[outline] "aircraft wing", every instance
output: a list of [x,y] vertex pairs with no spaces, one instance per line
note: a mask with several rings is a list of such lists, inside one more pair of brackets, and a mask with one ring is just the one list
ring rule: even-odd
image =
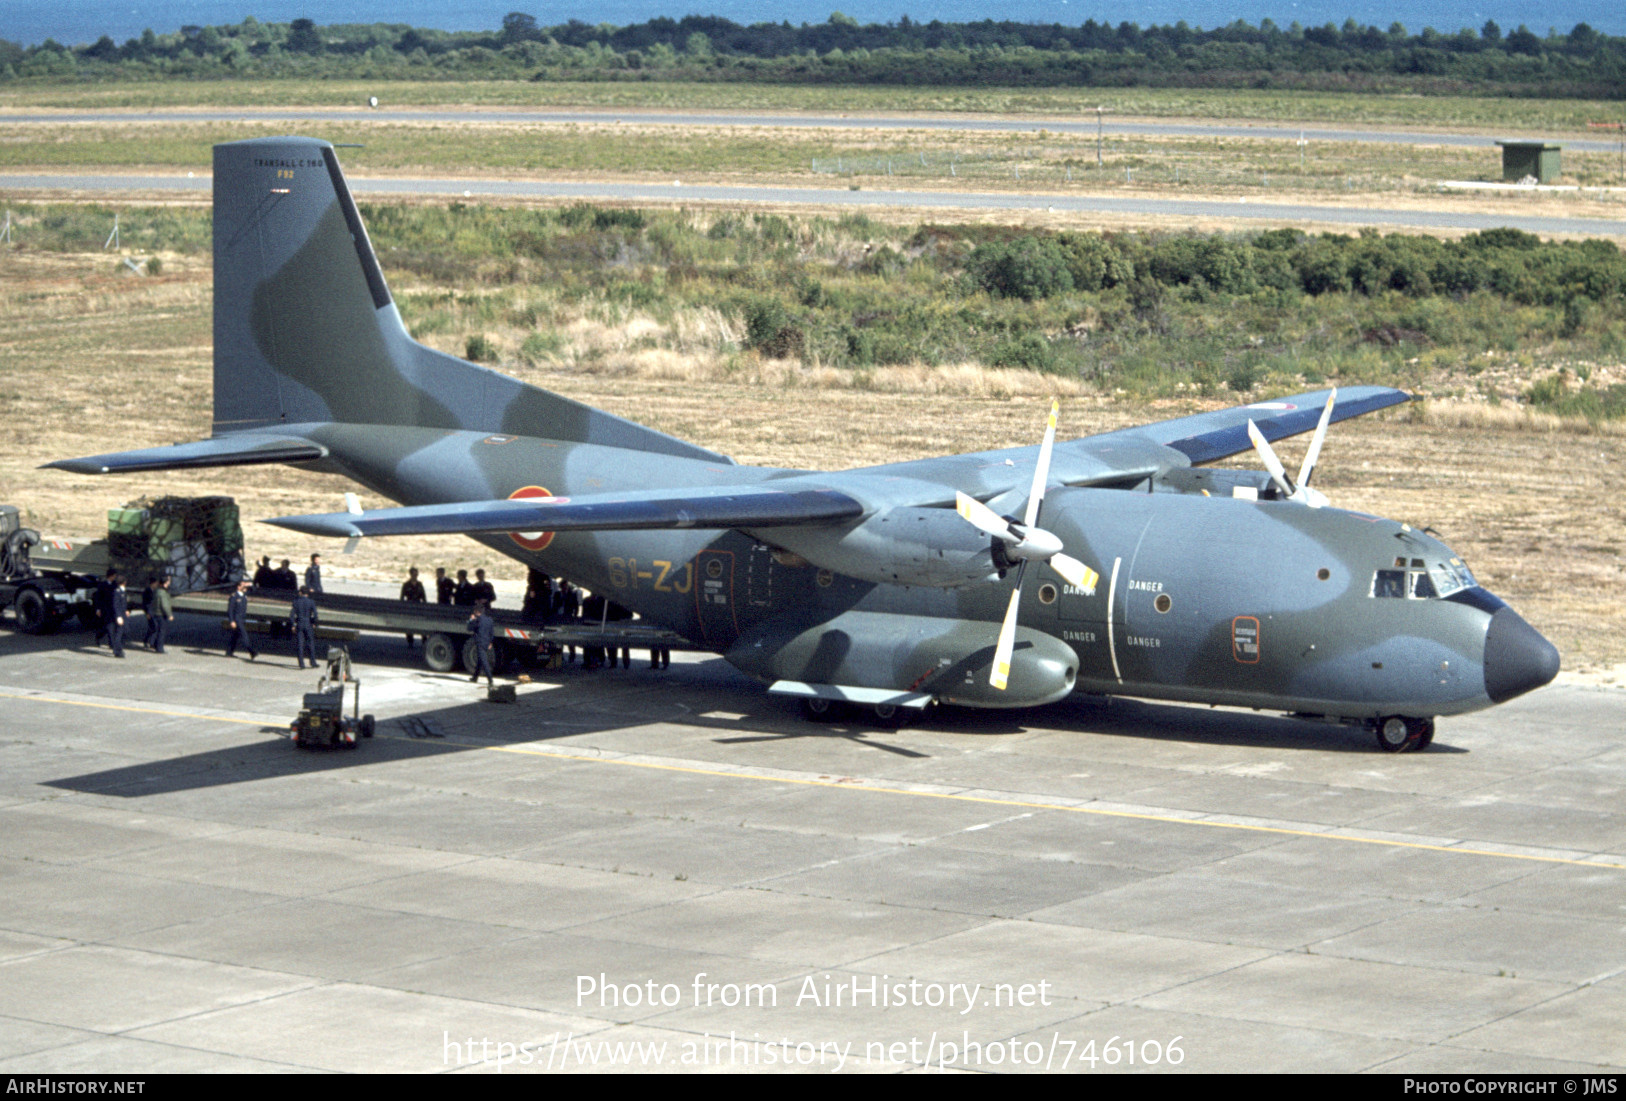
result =
[[[1251,419],[1267,440],[1271,442],[1315,429],[1331,391],[1320,391],[1199,414],[1110,433],[1073,444],[1090,450],[1097,441],[1121,441],[1127,438],[1146,439],[1183,453],[1193,465],[1215,461],[1253,449],[1246,426]],[[1370,386],[1339,388],[1330,421],[1337,422],[1410,401],[1412,395],[1394,388]]]
[[124,473],[272,463],[285,463],[317,460],[327,456],[328,449],[302,437],[258,432],[249,432],[153,448],[54,461],[41,466],[85,474]]
[[309,535],[345,538],[361,536],[699,528],[708,529],[752,528],[831,523],[858,518],[868,510],[863,503],[848,494],[829,488],[776,488],[738,485],[595,494],[582,496],[504,499],[274,518],[267,522]]

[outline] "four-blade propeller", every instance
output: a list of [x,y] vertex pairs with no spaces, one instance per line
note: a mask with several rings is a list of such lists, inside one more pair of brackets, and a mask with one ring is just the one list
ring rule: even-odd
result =
[[1000,516],[982,503],[962,492],[956,493],[956,507],[961,516],[997,541],[997,549],[1006,561],[1017,563],[1017,578],[999,634],[989,683],[997,689],[1004,690],[1007,686],[1024,576],[1029,561],[1041,561],[1086,595],[1093,595],[1099,576],[1096,571],[1064,553],[1060,538],[1038,526],[1056,430],[1059,405],[1053,401],[1037,462],[1023,521],[1019,523]]
[[1332,388],[1311,443],[1302,462],[1296,482],[1288,480],[1283,466],[1269,443],[1250,418],[1248,422],[1248,433],[1255,449],[1271,476],[1272,480],[1286,499],[1300,502],[1314,509],[1328,505],[1328,499],[1318,491],[1310,488],[1309,484],[1319,457],[1336,399],[1337,389]]

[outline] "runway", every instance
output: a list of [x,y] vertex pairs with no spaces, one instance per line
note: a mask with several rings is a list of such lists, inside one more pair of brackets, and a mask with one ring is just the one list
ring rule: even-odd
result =
[[[1571,234],[1587,236],[1626,236],[1626,220],[1477,213],[1462,211],[1263,202],[1251,200],[1196,200],[1045,193],[982,193],[894,189],[764,187],[669,183],[616,183],[499,179],[368,178],[346,175],[352,191],[361,195],[602,200],[658,204],[757,203],[785,206],[878,207],[935,210],[1068,213],[1165,217],[1186,220],[1219,220],[1270,225],[1317,224],[1448,229],[1474,231],[1508,226],[1539,234]],[[47,197],[59,191],[104,196],[209,192],[211,180],[207,175],[0,174],[0,194],[11,192],[20,198]]]
[[350,752],[299,752],[285,730],[314,679],[272,644],[255,663],[221,657],[217,624],[193,619],[164,657],[136,649],[119,662],[79,632],[43,639],[0,630],[0,1070],[16,1073],[307,1069],[460,1072],[726,1066],[773,1070],[1374,1071],[1593,1073],[1626,1065],[1626,745],[1626,691],[1560,684],[1492,711],[1443,722],[1430,752],[1384,756],[1366,733],[1261,714],[1080,698],[1034,712],[940,712],[905,730],[810,725],[717,660],[676,660],[669,671],[541,672],[512,705],[489,704],[464,677],[426,673],[397,637],[369,636],[356,645],[363,709],[379,716],[379,737]]

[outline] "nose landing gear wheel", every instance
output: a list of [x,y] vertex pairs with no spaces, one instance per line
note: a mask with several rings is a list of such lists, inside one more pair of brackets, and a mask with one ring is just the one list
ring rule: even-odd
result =
[[1397,716],[1378,719],[1375,724],[1375,737],[1380,750],[1391,753],[1409,752],[1426,747],[1432,741],[1434,730],[1434,720]]

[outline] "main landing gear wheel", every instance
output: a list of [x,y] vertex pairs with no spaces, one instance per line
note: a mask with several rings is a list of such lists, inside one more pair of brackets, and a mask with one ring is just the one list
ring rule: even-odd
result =
[[800,706],[803,717],[809,721],[826,723],[836,721],[841,715],[840,704],[836,701],[820,697],[808,697],[800,700]]
[[1426,747],[1432,740],[1434,728],[1433,720],[1398,716],[1391,716],[1377,720],[1375,726],[1375,737],[1380,750],[1391,753],[1409,752]]
[[906,725],[913,718],[913,713],[910,709],[891,704],[875,704],[870,709],[870,717],[876,725],[884,729],[897,729]]

